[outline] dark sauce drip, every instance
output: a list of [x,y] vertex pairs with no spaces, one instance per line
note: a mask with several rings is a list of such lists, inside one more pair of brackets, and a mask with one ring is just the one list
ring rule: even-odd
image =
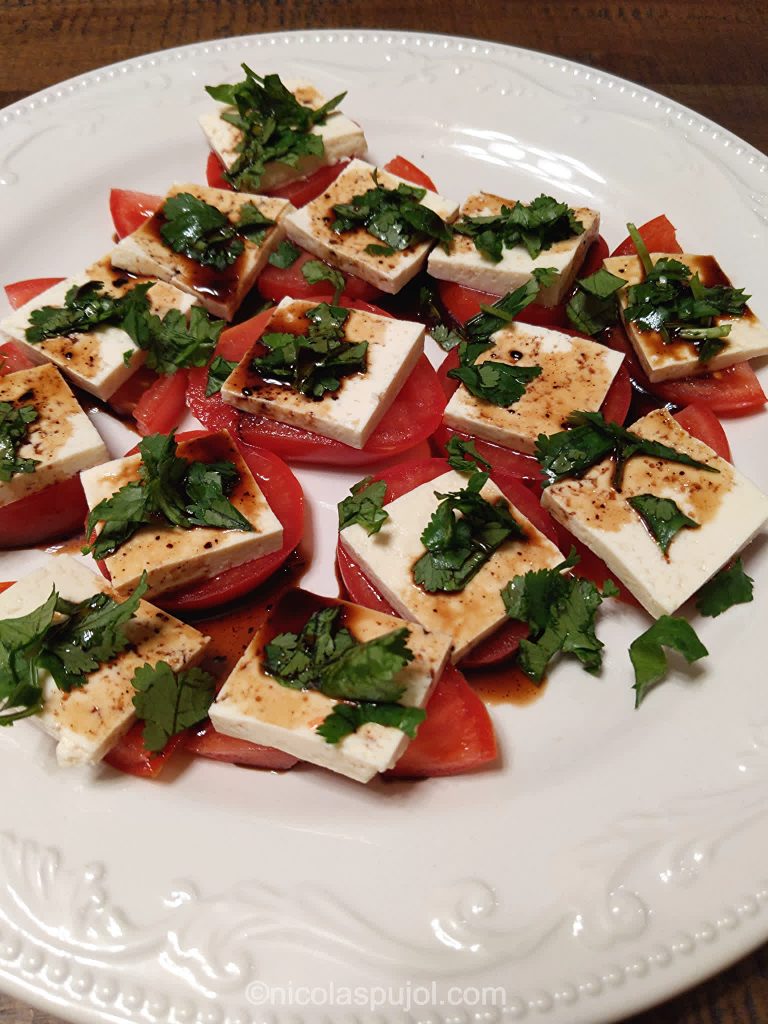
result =
[[[239,280],[243,275],[245,267],[246,251],[245,248],[235,261],[223,270],[203,266],[183,254],[174,252],[174,258],[182,264],[181,272],[186,282],[200,294],[225,303],[237,294]],[[144,229],[157,243],[166,248],[170,248],[162,237],[161,229],[165,219],[157,212],[145,222]]]

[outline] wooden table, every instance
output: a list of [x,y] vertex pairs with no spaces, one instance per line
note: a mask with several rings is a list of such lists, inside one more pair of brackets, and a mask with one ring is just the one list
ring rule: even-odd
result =
[[[59,80],[148,51],[218,37],[264,31],[317,27],[363,27],[421,30],[478,37],[538,49],[587,63],[650,86],[714,119],[764,151],[768,151],[768,34],[763,0],[671,0],[667,2],[547,2],[543,0],[499,0],[483,3],[449,0],[315,0],[311,5],[300,0],[130,0],[126,3],[67,0],[1,0],[0,7],[0,107]],[[626,1024],[764,1024],[768,1019],[768,945],[717,977],[660,1008],[636,1017]],[[55,1018],[0,995],[0,1024],[55,1024]]]

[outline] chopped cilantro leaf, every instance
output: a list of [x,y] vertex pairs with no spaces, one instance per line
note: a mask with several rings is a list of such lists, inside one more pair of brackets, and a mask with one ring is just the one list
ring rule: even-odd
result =
[[315,110],[300,103],[276,74],[258,76],[244,63],[245,79],[239,83],[205,87],[213,99],[231,107],[221,114],[222,119],[238,128],[242,134],[237,144],[238,158],[224,176],[239,191],[258,192],[266,167],[273,162],[296,168],[303,157],[324,155],[323,137],[313,132],[313,128],[325,123],[329,115],[342,101],[346,93],[339,94]]
[[351,494],[338,504],[339,524],[340,531],[348,526],[357,523],[365,529],[368,535],[376,534],[389,516],[383,506],[386,490],[386,484],[383,480],[374,482],[370,475],[355,484],[351,489]]
[[9,482],[15,474],[28,474],[34,472],[40,460],[18,457],[19,449],[29,440],[29,426],[38,419],[38,413],[33,404],[24,404],[17,406],[8,402],[0,401],[0,482]]
[[692,626],[685,619],[664,615],[659,618],[649,629],[634,640],[629,647],[629,653],[635,674],[635,708],[639,707],[649,690],[663,679],[667,670],[667,661],[664,648],[676,649],[690,664],[708,655],[708,651],[701,642]]
[[628,498],[628,503],[641,517],[654,539],[658,544],[664,554],[666,554],[672,541],[679,531],[685,528],[698,528],[699,524],[685,514],[671,498],[660,498],[651,494],[642,494]]
[[431,336],[444,351],[450,351],[455,348],[464,340],[461,333],[457,330],[440,323],[432,327],[429,332]]
[[124,485],[110,497],[98,503],[89,514],[85,531],[89,537],[101,522],[101,529],[83,553],[93,553],[95,559],[103,559],[115,551],[145,525],[155,523],[189,529],[199,526],[250,531],[254,528],[227,497],[240,479],[233,463],[192,463],[176,454],[177,447],[174,435],[155,434],[142,438],[138,446],[141,457],[139,472],[140,479]]
[[472,356],[472,347],[461,341],[459,348],[460,366],[448,371],[448,377],[459,380],[472,395],[500,407],[509,407],[525,395],[526,385],[542,373],[541,366],[521,366],[490,359],[478,363],[466,361]]
[[[206,366],[224,327],[224,321],[214,319],[203,309],[195,306],[190,309],[188,322],[186,315],[175,309],[169,310],[162,319],[154,314],[145,313],[144,329],[137,333],[137,346],[147,352],[146,366],[162,375],[171,375],[181,368]],[[134,352],[128,351],[124,358],[128,363]]]
[[366,372],[368,341],[351,343],[344,340],[344,326],[349,316],[349,310],[324,303],[307,310],[305,317],[310,323],[306,334],[266,333],[259,340],[267,350],[266,354],[253,359],[251,366],[263,379],[289,385],[296,391],[314,400],[321,400],[326,393],[338,391],[341,386],[343,377]]
[[629,459],[637,455],[644,455],[715,473],[719,470],[657,441],[646,439],[612,422],[606,422],[600,412],[574,412],[567,421],[571,428],[551,435],[540,434],[536,443],[536,454],[543,471],[546,486],[568,477],[579,477],[608,456],[614,457],[616,463],[612,483],[616,491],[621,491],[624,466]]
[[538,268],[533,271],[532,278],[515,290],[508,293],[491,305],[480,306],[482,311],[466,322],[464,330],[468,338],[477,343],[483,342],[490,343],[490,336],[500,329],[503,323],[510,322],[525,308],[535,300],[541,286],[546,286],[552,268]]
[[429,593],[461,591],[505,542],[525,538],[525,533],[510,512],[508,503],[503,497],[492,504],[479,494],[487,479],[487,474],[476,472],[470,478],[466,488],[446,494],[435,492],[440,501],[420,539],[426,550],[412,568],[414,582]]
[[712,617],[718,616],[736,604],[747,603],[753,601],[753,579],[744,572],[742,561],[739,557],[731,566],[720,570],[716,575],[700,588],[696,601],[696,607],[702,615]]
[[102,325],[122,327],[137,343],[135,323],[138,315],[141,321],[148,310],[147,293],[152,286],[152,282],[137,285],[125,294],[118,297],[104,291],[104,283],[100,281],[89,281],[81,285],[73,285],[66,293],[63,306],[44,306],[31,312],[25,334],[26,341],[36,344],[50,338],[89,332]]
[[220,356],[215,356],[209,367],[206,388],[205,396],[210,397],[214,394],[219,393],[225,381],[238,365],[236,361],[227,360]]
[[577,564],[578,558],[572,549],[568,558],[554,568],[528,572],[513,578],[501,592],[508,617],[527,623],[530,628],[529,636],[520,641],[518,660],[522,671],[535,682],[540,683],[551,659],[558,653],[570,654],[576,657],[588,672],[595,673],[601,668],[603,644],[595,634],[595,615],[604,598],[617,595],[618,589],[609,579],[600,590],[592,581],[562,573]]
[[340,271],[319,260],[308,260],[301,268],[302,275],[309,284],[315,284],[326,280],[331,284],[334,290],[333,302],[337,303],[346,283],[345,275]]
[[454,225],[454,231],[472,238],[476,249],[486,258],[494,263],[501,262],[503,251],[519,246],[524,247],[532,259],[538,258],[542,251],[550,249],[556,242],[580,235],[584,232],[584,225],[577,218],[574,210],[565,203],[559,202],[552,197],[542,194],[527,204],[518,202],[511,206],[503,205],[498,214],[462,217]]
[[449,466],[458,472],[471,473],[475,472],[479,469],[491,471],[492,467],[490,463],[481,456],[472,440],[465,441],[454,435],[449,440],[446,446]]
[[426,717],[426,711],[420,708],[408,707],[394,703],[376,703],[370,702],[358,704],[339,703],[317,728],[317,732],[329,743],[335,744],[356,731],[363,725],[369,722],[401,730],[412,739],[415,738],[418,727]]
[[300,256],[300,250],[292,243],[286,240],[282,240],[275,251],[270,254],[268,261],[272,266],[281,269],[286,269],[292,266]]
[[260,244],[263,240],[268,229],[275,226],[275,221],[264,214],[254,203],[248,202],[240,207],[236,229],[239,234],[247,238],[256,244]]
[[144,748],[154,753],[163,750],[169,739],[204,719],[214,698],[215,684],[213,676],[197,667],[175,673],[167,662],[161,661],[154,665],[146,664],[136,670],[131,681],[136,691],[133,700],[137,718],[144,723],[143,740]]
[[222,271],[236,262],[244,250],[244,242],[227,216],[214,206],[189,193],[183,192],[166,199],[161,209],[164,221],[160,229],[161,237],[173,251],[181,254],[203,266]]
[[618,318],[617,294],[626,283],[623,278],[614,275],[602,267],[593,274],[576,282],[576,290],[566,307],[566,312],[570,321],[576,329],[591,336],[616,323]]

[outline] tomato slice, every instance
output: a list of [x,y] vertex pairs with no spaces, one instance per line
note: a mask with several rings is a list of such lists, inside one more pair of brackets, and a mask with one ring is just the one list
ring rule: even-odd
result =
[[438,681],[426,708],[427,716],[419,728],[416,738],[410,744],[397,764],[387,775],[400,778],[417,778],[446,776],[468,772],[490,764],[497,759],[497,746],[492,722],[483,701],[476,695],[463,676],[455,667],[448,665]]
[[[256,286],[262,296],[277,303],[286,297],[298,299],[312,299],[327,297],[330,285],[326,280],[312,285],[306,281],[301,270],[305,263],[318,258],[304,250],[290,267],[280,268],[268,264],[257,279]],[[375,300],[383,294],[376,287],[349,274],[343,274],[345,281],[343,296],[349,299],[368,301]]]
[[123,738],[116,743],[103,759],[105,763],[122,772],[143,778],[156,778],[162,771],[177,749],[182,745],[184,733],[170,738],[161,752],[153,753],[144,748],[143,735],[143,724],[137,721]]
[[632,382],[627,367],[622,363],[601,406],[601,410],[606,420],[620,424],[624,424],[630,408],[632,397]]
[[187,383],[187,370],[181,369],[168,376],[157,376],[154,382],[141,396],[135,406],[133,413],[140,434],[144,436],[155,433],[167,433],[178,426],[184,412]]
[[[301,540],[304,532],[304,501],[302,489],[297,479],[281,459],[270,451],[257,449],[243,449],[242,454],[273,511],[283,526],[283,544],[279,550],[226,571],[215,577],[163,595],[155,603],[172,612],[179,613],[202,611],[236,599],[253,590],[276,571],[286,560]],[[198,431],[178,435],[179,440],[191,439],[206,432]]]
[[39,278],[22,280],[6,285],[5,290],[9,303],[15,311],[55,285],[64,280],[61,276],[51,278]]
[[206,167],[206,180],[209,187],[225,190],[234,191],[232,185],[228,182],[224,176],[224,167],[215,152],[210,151],[207,158]]
[[150,217],[158,210],[163,200],[162,196],[131,190],[113,188],[110,192],[109,207],[115,229],[118,237],[122,239],[136,230]]
[[591,245],[587,252],[584,262],[578,273],[578,278],[584,278],[589,276],[601,269],[604,259],[608,257],[609,253],[609,248],[607,242],[600,234]]
[[[667,217],[662,214],[640,226],[638,231],[650,252],[665,253],[682,253],[683,251],[677,239],[676,230]],[[637,249],[629,235],[610,255],[615,256],[636,255]]]
[[85,518],[88,513],[88,507],[78,474],[0,508],[0,548],[7,548],[32,545],[80,532]]
[[0,376],[2,376],[22,370],[33,368],[36,365],[17,344],[11,341],[0,346]]
[[500,470],[520,480],[528,482],[539,488],[543,481],[539,464],[535,457],[518,452],[454,429],[442,424],[435,433],[432,439],[440,454],[446,453],[448,441],[454,436],[464,441],[472,441],[478,452],[491,466],[493,471]]
[[324,166],[305,178],[298,180],[268,191],[268,195],[288,200],[297,208],[305,205],[322,194],[339,175],[350,161],[345,159],[331,165]]
[[141,366],[138,370],[121,385],[108,399],[108,404],[111,410],[118,416],[126,419],[132,417],[141,398],[157,381],[158,375],[152,370],[145,366]]
[[433,180],[424,172],[410,161],[402,156],[398,155],[385,164],[383,169],[392,174],[400,177],[418,187],[425,188],[436,193],[437,190]]
[[730,448],[727,436],[720,421],[707,406],[691,404],[673,415],[674,417],[687,432],[713,449],[717,455],[728,461],[732,461]]
[[274,770],[288,770],[298,763],[298,759],[277,749],[224,735],[215,731],[210,721],[206,722],[189,730],[185,735],[183,741],[183,748],[189,752],[215,760],[250,767]]
[[611,347],[625,354],[625,364],[634,384],[640,391],[653,395],[662,402],[680,406],[692,404],[707,406],[714,413],[724,416],[734,416],[746,414],[762,408],[766,403],[766,395],[752,367],[745,362],[707,375],[654,383],[649,381],[623,328],[617,325],[606,333],[606,341]]

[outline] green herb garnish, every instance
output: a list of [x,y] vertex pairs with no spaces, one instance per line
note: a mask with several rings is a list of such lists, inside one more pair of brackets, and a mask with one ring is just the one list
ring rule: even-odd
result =
[[286,269],[290,267],[294,264],[301,254],[300,250],[292,243],[286,240],[282,240],[275,251],[270,254],[268,261],[272,266],[281,269]]
[[532,260],[538,258],[542,251],[550,249],[556,242],[580,235],[584,232],[584,225],[577,218],[574,210],[565,203],[559,202],[552,197],[541,194],[529,204],[517,203],[511,206],[503,205],[498,214],[462,217],[454,226],[455,232],[471,237],[477,250],[490,261],[497,263],[501,261],[504,249],[511,249],[517,246],[523,246]]
[[334,289],[333,303],[337,303],[344,289],[346,282],[344,274],[340,271],[319,260],[310,260],[302,265],[301,271],[304,278],[309,284],[315,284],[324,281],[328,281]]
[[394,190],[379,185],[377,171],[372,174],[374,187],[352,198],[349,203],[338,204],[333,207],[335,218],[331,225],[334,232],[339,233],[363,228],[384,245],[372,244],[366,247],[366,251],[373,255],[390,255],[426,239],[434,239],[447,248],[451,239],[451,229],[439,215],[421,203],[428,190],[400,182]]
[[734,605],[751,602],[753,598],[753,588],[754,580],[744,572],[742,561],[739,557],[731,566],[721,570],[711,579],[700,588],[696,601],[696,608],[703,616],[717,617]]
[[379,532],[383,523],[390,517],[383,507],[386,490],[386,483],[382,481],[373,482],[372,476],[367,476],[352,486],[350,496],[346,497],[338,504],[339,526],[340,531],[352,524],[359,524],[364,528],[369,536]]
[[546,486],[568,477],[579,477],[608,456],[616,460],[611,486],[621,492],[624,467],[632,456],[643,455],[715,473],[719,470],[657,441],[646,439],[612,422],[606,422],[600,412],[574,412],[566,421],[571,428],[551,435],[540,434],[536,443],[536,455],[543,471]]
[[313,132],[314,128],[325,123],[329,114],[341,103],[347,93],[339,94],[315,110],[300,103],[276,74],[258,76],[244,63],[245,79],[239,83],[207,86],[206,90],[212,98],[234,109],[222,111],[221,118],[239,129],[242,134],[237,144],[238,158],[230,169],[224,172],[225,179],[240,191],[257,192],[267,165],[278,162],[296,169],[303,157],[324,155],[323,137]]
[[104,290],[104,283],[100,281],[89,281],[84,284],[71,286],[66,293],[63,306],[44,306],[31,312],[25,334],[26,341],[36,344],[51,338],[90,332],[100,326],[115,326],[123,329],[136,341],[134,323],[138,317],[143,322],[148,310],[147,293],[152,286],[152,282],[137,285],[122,296],[116,297]]
[[268,350],[265,355],[254,358],[251,363],[252,369],[265,380],[289,385],[292,389],[314,400],[320,400],[328,392],[339,391],[342,378],[366,371],[368,341],[351,343],[344,340],[344,326],[350,314],[350,310],[322,303],[306,311],[305,316],[309,323],[307,334],[265,333],[259,341]]
[[473,473],[479,469],[489,471],[493,468],[490,463],[481,456],[472,440],[465,441],[454,435],[449,440],[446,446],[449,466],[458,472],[467,473]]
[[618,595],[618,589],[612,581],[606,581],[601,591],[592,581],[563,573],[578,563],[578,557],[573,549],[569,556],[555,568],[531,571],[513,578],[500,593],[509,618],[525,622],[530,628],[529,636],[520,641],[518,661],[523,672],[536,683],[540,682],[550,661],[557,653],[570,654],[577,658],[588,672],[595,673],[601,668],[603,644],[595,634],[595,615],[604,598]]
[[415,738],[418,727],[426,717],[426,711],[420,708],[408,707],[395,703],[381,703],[369,702],[359,704],[339,703],[317,728],[317,732],[329,743],[334,744],[339,742],[348,735],[355,732],[368,722],[401,730],[411,739]]
[[659,618],[649,629],[634,640],[629,647],[629,653],[635,674],[635,708],[639,707],[649,690],[663,679],[667,670],[667,661],[664,647],[679,651],[689,664],[708,655],[708,651],[701,642],[692,626],[685,619],[664,615]]
[[491,305],[481,305],[481,311],[465,323],[464,330],[468,338],[473,342],[490,344],[490,339],[505,323],[512,322],[520,312],[535,300],[541,287],[545,287],[551,282],[551,278],[555,271],[551,268],[535,268],[532,273],[532,277],[520,287],[508,293]]
[[[146,310],[135,314],[135,325],[131,333],[138,347],[147,352],[146,366],[161,375],[171,375],[181,368],[205,366],[214,350],[225,324],[223,320],[215,320],[203,309],[195,306],[190,309],[188,322],[185,314],[175,309],[169,310],[162,319]],[[129,363],[134,353],[130,350],[124,354],[124,360]]]
[[274,221],[267,217],[252,203],[244,204],[240,210],[237,226],[216,207],[190,193],[182,192],[165,200],[161,211],[164,222],[160,229],[160,234],[167,245],[175,252],[181,254],[203,266],[220,272],[235,263],[245,248],[244,237],[260,243],[268,228],[274,225]]
[[460,366],[449,371],[447,376],[460,381],[472,395],[497,406],[507,408],[519,400],[526,393],[526,385],[542,373],[542,369],[539,365],[523,366],[490,359],[478,363],[473,360],[475,346],[461,341],[459,348]]
[[54,588],[46,601],[27,615],[0,621],[0,725],[6,725],[39,712],[43,703],[43,687],[40,676],[43,671],[50,674],[58,688],[68,692],[85,684],[89,675],[128,647],[125,626],[136,613],[140,600],[148,587],[144,575],[134,592],[123,603],[100,593],[78,603],[63,600]]
[[38,413],[33,404],[24,404],[17,406],[8,402],[0,401],[0,482],[8,482],[17,474],[28,474],[34,472],[40,460],[18,457],[18,451],[29,439],[29,426],[38,419]]
[[699,528],[699,524],[685,514],[671,498],[660,498],[651,494],[642,494],[628,498],[628,503],[641,517],[655,540],[665,555],[673,539],[684,528]]
[[175,673],[167,662],[161,661],[154,665],[146,664],[136,670],[131,682],[136,691],[133,700],[137,718],[144,723],[143,740],[144,748],[154,753],[163,750],[169,739],[204,719],[213,700],[215,691],[215,681],[212,675],[198,668],[194,668]]
[[215,394],[220,392],[225,381],[236,368],[239,362],[227,360],[220,356],[215,356],[209,367],[206,386],[205,396],[210,397]]
[[575,328],[583,333],[594,336],[607,327],[615,324],[618,319],[617,293],[626,285],[625,280],[602,268],[592,274],[576,282],[576,290],[566,307],[568,318]]
[[102,528],[91,544],[83,549],[84,553],[92,553],[95,559],[102,559],[110,555],[142,528],[151,523],[189,529],[199,526],[252,532],[253,526],[227,498],[239,481],[239,473],[232,462],[210,463],[194,462],[178,457],[175,436],[171,433],[150,435],[142,439],[138,446],[141,457],[139,480],[126,484],[110,497],[98,503],[89,514],[85,531],[89,537],[100,522]]
[[413,581],[429,593],[461,591],[500,547],[508,540],[524,539],[526,534],[511,514],[507,500],[500,498],[492,504],[479,494],[487,479],[487,474],[476,472],[470,478],[466,487],[459,491],[443,494],[435,492],[440,501],[420,539],[426,550],[413,566]]

